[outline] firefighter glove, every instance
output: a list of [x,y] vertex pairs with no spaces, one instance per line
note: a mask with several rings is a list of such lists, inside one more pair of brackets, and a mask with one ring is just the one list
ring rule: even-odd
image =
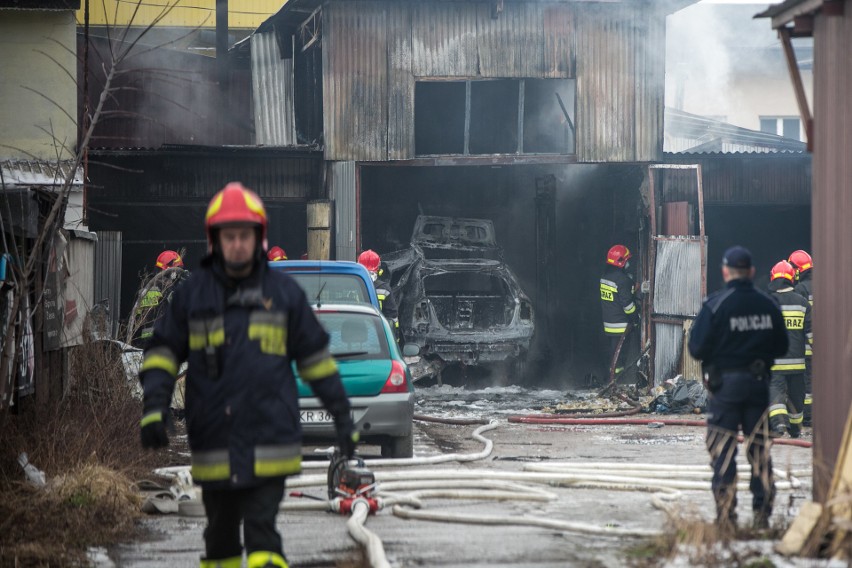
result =
[[341,455],[351,460],[354,456],[357,444],[360,439],[360,433],[356,430],[353,420],[347,412],[346,414],[335,416],[335,426]]
[[154,410],[145,413],[141,421],[141,443],[144,449],[158,449],[168,446],[169,442],[165,420],[167,411],[159,410]]

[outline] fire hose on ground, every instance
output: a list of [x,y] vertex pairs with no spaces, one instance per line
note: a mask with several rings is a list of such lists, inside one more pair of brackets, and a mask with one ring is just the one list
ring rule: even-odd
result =
[[[486,525],[531,526],[563,531],[614,536],[649,537],[658,535],[661,531],[553,519],[548,515],[476,515],[422,510],[425,499],[449,499],[546,502],[558,499],[558,495],[537,486],[581,488],[651,492],[651,505],[667,514],[672,515],[671,503],[680,499],[683,491],[696,490],[709,491],[712,472],[706,465],[672,465],[620,462],[570,462],[526,464],[522,471],[427,469],[374,472],[367,467],[432,465],[449,461],[468,462],[483,459],[491,454],[494,444],[481,433],[497,428],[499,423],[494,421],[476,429],[471,436],[484,444],[483,451],[466,454],[450,454],[418,458],[341,461],[334,458],[323,464],[330,469],[326,475],[313,474],[297,476],[288,480],[288,489],[328,486],[329,500],[299,491],[290,492],[292,497],[308,497],[314,501],[284,501],[281,510],[323,510],[348,514],[347,527],[350,537],[362,546],[372,567],[389,568],[382,540],[364,526],[369,515],[388,507],[395,516],[406,519]],[[803,471],[791,472],[775,470],[777,490],[790,490],[802,487],[798,477],[811,474]],[[155,473],[188,477],[186,467],[158,469]],[[323,467],[322,462],[306,462],[312,468]],[[747,489],[748,483],[744,481],[737,485],[742,490]],[[739,465],[738,470],[747,470],[749,466]]]

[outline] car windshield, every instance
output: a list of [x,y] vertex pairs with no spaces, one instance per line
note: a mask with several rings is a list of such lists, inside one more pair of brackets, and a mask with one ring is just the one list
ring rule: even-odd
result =
[[361,304],[371,304],[370,299],[364,281],[355,274],[337,274],[316,272],[312,273],[295,273],[289,272],[290,276],[295,279],[305,292],[309,303],[316,304],[319,299],[320,304],[338,303]]
[[320,312],[316,315],[330,337],[329,348],[332,355],[341,360],[357,359],[361,360],[384,359],[390,358],[389,349],[382,321],[377,315],[362,313],[338,312]]

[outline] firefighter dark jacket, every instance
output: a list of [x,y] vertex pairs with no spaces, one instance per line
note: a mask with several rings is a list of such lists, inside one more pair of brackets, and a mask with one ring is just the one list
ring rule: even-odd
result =
[[776,360],[772,368],[773,374],[805,374],[806,366],[805,356],[810,354],[810,347],[813,337],[812,333],[811,310],[810,304],[807,299],[795,291],[792,284],[783,279],[777,279],[769,283],[770,293],[780,306],[785,323],[789,344],[787,352],[783,357]]
[[600,291],[604,332],[609,335],[619,335],[626,332],[629,324],[638,322],[638,313],[633,294],[633,281],[622,268],[608,266],[600,280]]
[[269,478],[295,474],[301,471],[301,433],[297,385],[290,363],[295,362],[300,375],[335,417],[348,415],[350,407],[334,361],[328,350],[328,336],[317,320],[301,288],[285,273],[269,270],[265,261],[256,263],[255,271],[246,279],[236,282],[226,276],[220,262],[209,256],[176,291],[164,315],[155,325],[154,335],[144,357],[140,375],[144,392],[145,412],[168,410],[180,364],[188,361],[185,393],[188,439],[192,454],[192,475],[203,487],[234,488],[251,486]]
[[813,295],[812,288],[813,290],[812,270],[808,270],[800,275],[799,281],[795,287],[795,291],[807,299],[812,307],[813,305]]

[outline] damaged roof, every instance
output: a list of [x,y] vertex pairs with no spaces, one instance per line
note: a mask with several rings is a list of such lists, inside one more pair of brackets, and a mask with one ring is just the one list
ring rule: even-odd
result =
[[807,150],[805,142],[768,133],[744,128],[702,116],[667,107],[665,111],[665,152],[694,154],[715,153],[803,153]]
[[[6,187],[62,186],[74,164],[74,160],[64,160],[59,162],[46,160],[39,160],[9,159],[0,162],[0,174],[2,174],[2,184]],[[83,186],[83,175],[82,168],[78,167],[73,175],[72,186]]]

